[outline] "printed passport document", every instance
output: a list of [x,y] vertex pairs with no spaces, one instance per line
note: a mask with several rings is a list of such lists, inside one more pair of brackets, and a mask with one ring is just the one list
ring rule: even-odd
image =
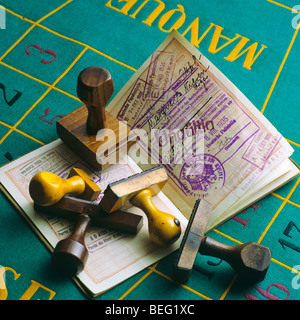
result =
[[[145,170],[160,163],[167,169],[169,179],[163,190],[152,200],[160,210],[171,213],[181,222],[183,234],[196,199],[203,198],[212,203],[213,208],[206,231],[210,230],[223,222],[293,178],[300,173],[299,167],[289,159],[293,152],[292,148],[276,129],[238,89],[209,61],[185,39],[174,30],[160,46],[139,69],[106,108],[113,116],[127,124],[131,130],[128,139],[135,139],[139,141],[129,149],[129,156],[125,155],[121,163],[113,164],[101,172],[94,170],[87,165],[59,139],[32,152],[6,165],[1,168],[1,188],[23,215],[48,248],[52,251],[58,241],[70,235],[73,227],[73,222],[35,212],[28,190],[30,180],[35,173],[42,171],[52,171],[65,179],[72,167],[78,167],[86,171],[104,192],[107,184]],[[86,235],[85,242],[90,254],[86,267],[76,278],[78,285],[91,296],[96,296],[128,278],[177,249],[181,239],[169,247],[157,248],[151,242],[148,234],[146,217],[140,209],[129,206],[128,211],[144,216],[144,227],[135,237],[92,226]],[[101,201],[102,193],[96,201]]]
[[[120,121],[126,121],[128,126],[139,136],[140,142],[131,148],[130,156],[144,169],[149,167],[151,160],[164,164],[170,178],[164,192],[186,217],[190,215],[196,199],[200,197],[212,203],[213,209],[207,228],[210,230],[292,178],[299,173],[299,167],[288,159],[294,150],[276,129],[239,90],[236,86],[193,46],[176,31],[172,31],[161,45],[132,77],[107,107],[109,112]],[[189,137],[198,132],[195,139],[190,139],[190,143],[186,143]],[[169,143],[171,148],[164,148]],[[191,152],[197,147],[197,152]],[[159,149],[158,155],[154,152]]]
[[[69,149],[62,141],[58,139],[6,165],[1,168],[1,188],[21,213],[48,248],[52,252],[59,241],[66,238],[72,234],[76,222],[34,211],[33,202],[29,194],[29,182],[36,173],[43,171],[53,172],[63,178],[67,178],[70,171],[73,167],[79,168],[88,173],[94,182],[98,184],[102,191],[95,203],[101,202],[107,184],[114,182],[142,171],[129,157],[125,157],[120,164],[113,165],[102,172],[94,171],[82,162],[80,158]],[[99,227],[92,224],[85,237],[85,244],[89,252],[88,261],[83,271],[76,276],[75,281],[88,296],[94,297],[123,281],[156,262],[178,248],[180,244],[180,238],[173,244],[164,248],[157,247],[151,242],[148,232],[147,216],[135,206],[123,209],[143,216],[143,226],[137,235],[130,235]],[[181,213],[161,191],[157,196],[153,197],[154,204],[161,210],[173,214],[181,223],[183,231],[187,223],[186,219]]]

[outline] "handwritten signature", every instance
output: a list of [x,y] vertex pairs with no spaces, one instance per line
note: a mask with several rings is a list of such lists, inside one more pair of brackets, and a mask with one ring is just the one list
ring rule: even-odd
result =
[[[206,74],[209,69],[209,65],[206,69],[202,69],[200,72],[197,72],[196,77],[192,77],[192,78],[185,81],[184,86],[185,92],[187,92],[192,88],[196,89],[202,85],[207,92],[208,88],[206,87],[206,83],[208,79],[208,75]],[[179,73],[180,75],[185,74],[193,74],[193,72],[197,70],[199,66],[203,68],[203,64],[201,63],[201,59],[202,55],[200,55],[198,60],[193,54],[192,59],[193,57],[193,61],[192,65],[188,60],[186,67],[185,65],[183,68],[179,69]]]

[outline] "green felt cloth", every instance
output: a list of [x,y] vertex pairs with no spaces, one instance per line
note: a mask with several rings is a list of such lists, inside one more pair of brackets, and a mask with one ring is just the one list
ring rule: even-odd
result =
[[[0,166],[57,138],[55,123],[59,117],[72,111],[82,104],[76,97],[76,83],[79,72],[87,66],[99,65],[111,71],[115,86],[114,96],[139,67],[167,36],[167,30],[184,15],[184,23],[178,29],[189,41],[202,38],[199,45],[200,51],[222,71],[276,127],[296,150],[291,158],[300,164],[300,129],[299,94],[300,72],[300,36],[291,23],[298,16],[290,11],[295,2],[286,0],[281,2],[256,0],[239,1],[201,0],[159,1],[165,5],[162,11],[150,26],[143,23],[158,6],[158,1],[149,1],[141,8],[144,1],[91,0],[53,1],[30,0],[26,1],[2,0],[1,4],[6,8],[6,29],[0,29],[0,135],[1,142]],[[265,281],[245,289],[238,279],[233,281],[235,274],[226,262],[213,258],[198,256],[195,269],[186,288],[176,285],[172,280],[172,266],[176,253],[164,259],[155,268],[144,270],[96,299],[184,299],[188,300],[217,299],[286,299],[300,299],[300,290],[292,284],[294,275],[290,269],[300,262],[300,185],[293,189],[297,178],[258,203],[256,209],[250,208],[237,216],[244,221],[231,219],[209,234],[215,239],[230,244],[259,240],[271,248],[273,259]],[[24,296],[33,299],[48,299],[53,292],[53,299],[86,299],[74,282],[56,274],[50,267],[50,253],[7,199],[1,193],[0,234],[0,265],[6,267],[5,280],[7,291],[0,287],[0,297],[15,300]],[[257,43],[254,55],[259,54],[249,70],[244,65],[247,51],[232,62],[227,59],[242,37],[249,39],[242,51]],[[166,24],[160,26],[161,16],[175,9],[174,14]],[[221,29],[221,37],[215,48],[213,39]],[[185,32],[193,22],[198,22],[197,34],[195,28]],[[15,281],[13,270],[20,275]],[[123,10],[128,4],[128,14]],[[235,41],[225,44],[236,37]],[[43,59],[50,63],[41,63]]]

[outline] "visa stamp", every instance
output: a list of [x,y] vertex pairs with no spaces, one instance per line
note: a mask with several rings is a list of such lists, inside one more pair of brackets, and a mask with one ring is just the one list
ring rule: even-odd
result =
[[276,149],[280,147],[279,142],[282,137],[279,133],[277,136],[274,136],[268,131],[259,130],[254,137],[251,143],[241,158],[247,161],[254,165],[258,168],[262,170],[264,169],[266,163],[272,155],[276,150]]
[[145,84],[146,86],[145,81],[139,78],[138,78],[127,97],[120,110],[117,115],[117,119],[121,121],[133,122],[138,118],[144,107],[144,98]]
[[211,189],[218,190],[224,186],[225,182],[225,170],[222,164],[218,158],[208,153],[204,153],[199,155],[192,157],[183,165],[180,174],[180,179],[182,186],[186,193],[195,196],[207,196],[207,194]]
[[144,94],[144,99],[156,100],[158,99],[164,101],[168,99],[168,93],[162,95],[162,92],[166,93],[172,82],[173,75],[176,63],[175,62],[175,57],[174,53],[163,51],[157,51],[152,54],[150,63],[145,81],[146,83]]

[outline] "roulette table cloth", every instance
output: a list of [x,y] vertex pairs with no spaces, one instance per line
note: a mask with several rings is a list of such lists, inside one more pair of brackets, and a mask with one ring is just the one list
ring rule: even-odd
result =
[[[82,105],[76,94],[77,74],[87,66],[98,65],[110,71],[115,85],[114,96],[165,38],[171,30],[175,29],[194,45],[234,83],[283,135],[295,150],[292,159],[300,164],[300,117],[298,96],[300,79],[300,37],[299,33],[300,7],[290,0],[273,1],[269,0],[226,1],[164,0],[102,0],[98,1],[84,0],[24,1],[2,0],[0,6],[0,59],[0,164],[3,165],[57,138],[55,122]],[[271,247],[272,259],[266,278],[260,283],[245,287],[228,264],[220,259],[198,255],[190,280],[186,285],[177,284],[172,277],[172,266],[176,253],[170,255],[98,297],[98,300],[271,300],[296,300],[300,298],[299,270],[300,246],[300,179],[299,176],[212,231],[209,235],[219,241],[232,245],[253,241]],[[87,298],[71,280],[56,274],[49,265],[50,253],[8,199],[1,192],[0,237],[0,291],[2,299],[78,300]]]

